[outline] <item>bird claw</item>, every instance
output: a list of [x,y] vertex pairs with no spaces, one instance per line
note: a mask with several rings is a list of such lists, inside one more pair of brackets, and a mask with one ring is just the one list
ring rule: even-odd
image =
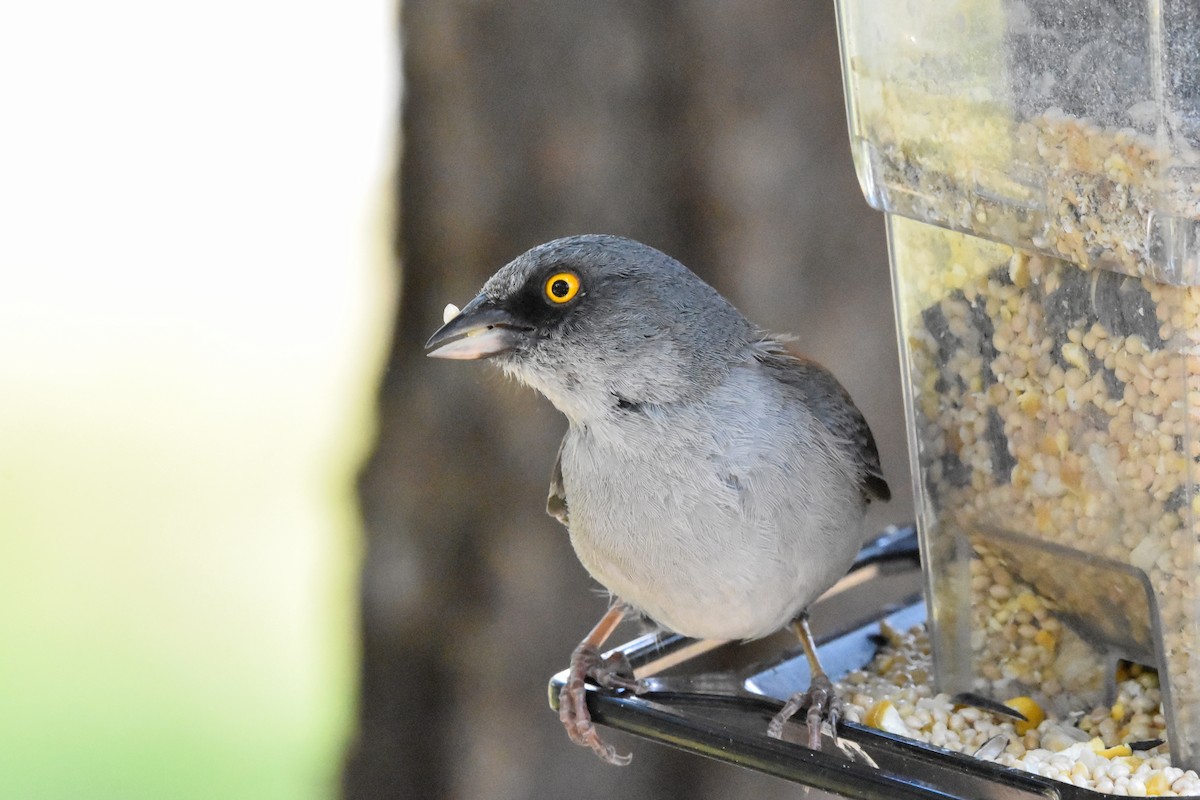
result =
[[613,690],[619,689],[641,694],[647,689],[644,681],[636,678],[625,654],[617,653],[603,658],[596,647],[582,644],[573,652],[567,681],[560,692],[559,701],[560,719],[569,737],[575,744],[591,748],[603,761],[618,766],[628,765],[632,759],[631,754],[621,753],[602,739],[593,723],[586,702],[586,682],[589,678],[602,688]]
[[784,724],[803,708],[807,708],[806,719],[808,734],[808,748],[815,750],[821,750],[821,729],[823,721],[828,721],[836,739],[837,724],[840,720],[842,703],[835,693],[831,682],[827,676],[822,674],[815,677],[807,690],[793,694],[768,725],[768,736],[782,740]]
[[633,668],[625,652],[617,651],[606,657],[599,658],[598,663],[589,670],[588,675],[602,688],[613,690],[623,690],[636,694],[641,694],[647,691],[648,685],[646,681],[635,677]]

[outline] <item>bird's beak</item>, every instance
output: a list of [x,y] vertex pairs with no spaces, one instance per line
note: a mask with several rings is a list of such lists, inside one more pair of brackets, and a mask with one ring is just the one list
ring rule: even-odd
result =
[[530,326],[520,324],[508,311],[499,307],[484,294],[480,294],[435,332],[425,345],[427,350],[433,348],[427,355],[436,358],[470,360],[490,357],[510,350],[523,339]]

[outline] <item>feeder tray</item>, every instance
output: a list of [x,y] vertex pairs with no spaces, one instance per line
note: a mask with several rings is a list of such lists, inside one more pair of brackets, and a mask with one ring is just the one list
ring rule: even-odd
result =
[[[840,746],[825,732],[822,751],[808,750],[803,716],[785,726],[785,740],[770,739],[766,733],[769,721],[791,694],[808,686],[810,675],[806,658],[797,644],[780,655],[778,637],[759,643],[716,643],[669,634],[646,634],[614,649],[625,654],[638,676],[646,681],[650,689],[642,695],[587,686],[587,703],[596,724],[841,796],[885,800],[929,800],[933,798],[962,798],[966,800],[1020,800],[1031,797],[1058,800],[1096,800],[1110,796],[850,722],[838,723]],[[899,631],[925,623],[926,609],[920,593],[920,575],[915,532],[910,528],[887,533],[864,548],[849,575],[813,608],[813,625],[823,665],[834,682],[869,663],[878,649],[881,621]],[[550,705],[556,710],[567,671],[554,675],[549,684]]]

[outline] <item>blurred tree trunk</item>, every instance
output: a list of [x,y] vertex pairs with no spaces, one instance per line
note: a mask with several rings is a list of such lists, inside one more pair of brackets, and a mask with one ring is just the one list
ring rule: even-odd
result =
[[[631,769],[613,769],[569,743],[546,703],[545,685],[604,607],[560,527],[543,510],[550,465],[566,423],[545,401],[505,380],[489,365],[428,361],[421,350],[447,302],[466,303],[493,270],[538,242],[574,233],[607,232],[638,238],[681,259],[765,327],[799,333],[802,348],[830,366],[854,394],[875,429],[896,496],[907,497],[902,416],[881,217],[867,209],[854,178],[845,128],[832,1],[743,5],[701,2],[407,0],[402,11],[405,80],[398,250],[403,266],[402,308],[380,402],[379,444],[360,482],[368,540],[362,586],[364,661],[359,734],[346,764],[346,798],[717,797],[744,792],[760,797],[795,795],[794,786],[646,744],[620,739],[637,752]],[[899,521],[912,515],[902,499],[886,515]]]

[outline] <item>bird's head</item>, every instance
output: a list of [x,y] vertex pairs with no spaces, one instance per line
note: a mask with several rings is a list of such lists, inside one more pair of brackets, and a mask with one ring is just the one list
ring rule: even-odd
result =
[[731,364],[743,357],[758,332],[730,303],[688,269],[660,251],[634,241],[614,236],[590,235],[555,240],[527,251],[501,269],[486,282],[480,294],[437,331],[426,344],[431,357],[459,359],[491,358],[509,374],[543,393],[572,420],[583,421],[619,406],[667,403],[697,397],[721,379]]

